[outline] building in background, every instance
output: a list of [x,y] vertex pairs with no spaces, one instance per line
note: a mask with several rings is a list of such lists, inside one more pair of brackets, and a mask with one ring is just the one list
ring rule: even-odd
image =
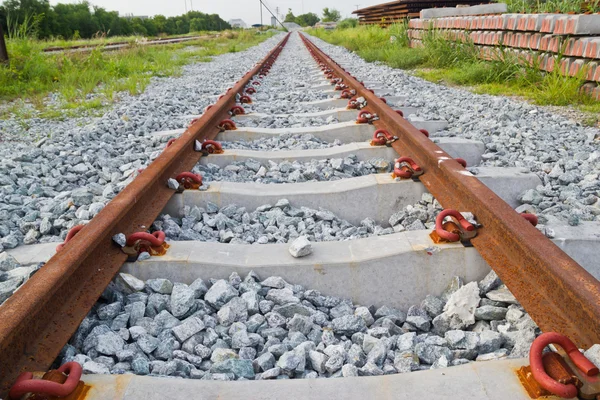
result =
[[232,19],[227,22],[231,25],[232,28],[238,28],[245,29],[247,28],[247,24],[241,19]]
[[130,19],[138,18],[142,20],[148,19],[150,17],[148,16],[143,16],[135,15],[131,13],[132,14],[127,14],[123,15],[123,18]]

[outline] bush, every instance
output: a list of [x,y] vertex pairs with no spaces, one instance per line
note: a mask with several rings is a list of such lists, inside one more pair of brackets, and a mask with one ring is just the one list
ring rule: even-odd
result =
[[348,18],[341,21],[337,24],[337,29],[345,29],[354,28],[358,26],[358,20],[354,18]]

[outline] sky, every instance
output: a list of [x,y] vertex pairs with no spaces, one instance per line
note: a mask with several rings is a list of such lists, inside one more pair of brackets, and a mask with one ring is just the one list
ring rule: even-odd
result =
[[[182,15],[186,10],[186,5],[188,12],[192,6],[193,10],[211,14],[215,13],[220,15],[225,20],[236,18],[242,18],[248,25],[260,23],[260,13],[259,0],[135,0],[89,0],[91,4],[102,7],[110,11],[119,11],[121,15],[125,14],[144,15],[152,16],[158,14],[169,16]],[[334,8],[340,11],[343,18],[352,16],[351,12],[356,9],[357,4],[361,8],[390,1],[388,0],[355,0],[351,1],[345,0],[262,0],[274,13],[278,6],[280,14],[285,15],[290,7],[295,15],[304,13],[313,12],[320,16],[324,7]],[[50,4],[63,3],[75,3],[80,0],[51,0]],[[268,23],[271,15],[263,8],[264,23]]]

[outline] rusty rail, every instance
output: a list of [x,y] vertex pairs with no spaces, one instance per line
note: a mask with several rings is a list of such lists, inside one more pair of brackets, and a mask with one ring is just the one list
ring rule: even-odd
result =
[[130,184],[119,194],[57,254],[40,270],[0,307],[0,396],[4,396],[21,371],[47,370],[124,262],[127,257],[112,241],[112,236],[121,232],[127,235],[148,228],[174,193],[166,184],[168,178],[173,178],[182,172],[191,170],[202,154],[193,150],[195,140],[214,139],[219,132],[218,123],[228,117],[229,110],[235,105],[236,97],[262,68],[277,57],[289,37],[289,33],[269,54],[229,90],[217,103],[192,125]]
[[90,52],[96,49],[100,49],[106,51],[120,50],[137,44],[142,45],[153,45],[176,44],[188,41],[211,38],[215,35],[206,35],[204,36],[180,36],[169,38],[157,38],[148,40],[145,42],[123,41],[102,43],[95,45],[84,44],[80,45],[61,47],[49,47],[42,49],[42,52],[49,53],[72,52],[76,51],[85,52]]
[[357,95],[366,98],[368,105],[365,109],[377,114],[381,120],[375,122],[375,127],[384,128],[400,139],[391,144],[400,155],[412,157],[425,172],[418,178],[444,207],[472,212],[483,226],[471,242],[483,258],[494,270],[516,297],[543,331],[555,331],[570,337],[578,346],[587,348],[600,340],[600,282],[567,255],[474,176],[470,174],[456,161],[372,93],[303,35],[304,43],[312,53],[338,77],[343,79],[344,83],[357,91]]

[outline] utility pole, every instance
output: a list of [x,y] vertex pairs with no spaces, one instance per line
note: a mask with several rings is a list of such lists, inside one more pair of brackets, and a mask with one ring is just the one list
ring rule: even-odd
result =
[[359,8],[360,4],[356,4],[358,5],[355,5],[357,11]]
[[262,6],[264,6],[267,11],[271,14],[284,29],[286,32],[287,30],[287,29],[281,22],[277,16],[273,14],[269,8],[264,4],[262,0],[259,0]]
[[0,63],[8,63],[9,59],[9,58],[5,42],[4,34],[1,23],[0,26]]
[[263,1],[259,0],[260,13],[260,17],[261,25],[260,29],[262,32],[263,20],[263,15],[262,2]]
[[185,11],[186,15],[188,11],[187,10],[187,0],[184,0]]
[[303,15],[304,13],[304,0],[301,0],[302,12]]
[[190,10],[193,11],[193,4],[192,0],[190,0]]

